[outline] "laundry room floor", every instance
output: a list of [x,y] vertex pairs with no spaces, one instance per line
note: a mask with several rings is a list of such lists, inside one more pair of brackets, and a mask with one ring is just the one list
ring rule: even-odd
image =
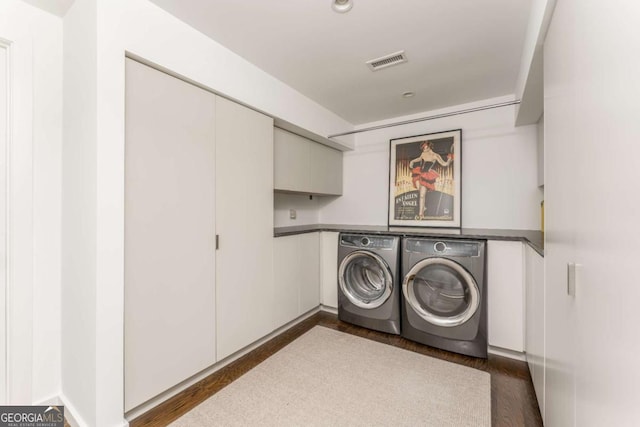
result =
[[319,325],[451,362],[485,371],[491,374],[491,410],[493,426],[518,426],[535,427],[543,425],[528,368],[526,363],[490,354],[488,359],[479,359],[451,353],[415,343],[398,336],[373,331],[339,321],[336,315],[325,312],[319,312],[267,342],[261,346],[148,412],[130,422],[130,427],[151,426],[165,426],[190,410],[315,326]]

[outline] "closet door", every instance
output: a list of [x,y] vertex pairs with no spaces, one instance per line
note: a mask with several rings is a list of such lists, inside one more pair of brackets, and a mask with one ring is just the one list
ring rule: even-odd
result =
[[7,182],[6,178],[7,164],[6,158],[7,148],[8,110],[8,84],[7,61],[7,53],[5,48],[0,45],[0,170],[4,172],[0,174],[0,330],[2,333],[0,336],[0,384],[4,384],[0,388],[0,405],[7,404],[6,388],[7,380],[6,357],[6,336],[4,332],[6,331],[6,279],[7,255],[6,212]]
[[216,288],[217,320],[217,359],[222,359],[269,333],[274,329],[273,260],[273,120],[269,117],[217,96],[216,124],[216,226],[220,239],[217,254]]
[[313,233],[307,233],[299,235],[299,270],[301,274],[298,286],[299,290],[299,301],[298,314],[301,315],[319,306],[320,302],[320,233],[315,232]]
[[215,95],[132,60],[126,60],[125,232],[125,410],[129,410],[215,363],[215,143]]

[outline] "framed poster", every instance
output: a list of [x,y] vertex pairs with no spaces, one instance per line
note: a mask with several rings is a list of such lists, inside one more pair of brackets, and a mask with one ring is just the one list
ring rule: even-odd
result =
[[461,129],[443,132],[395,139],[390,140],[389,210],[388,219],[389,226],[433,227],[460,228],[461,222]]

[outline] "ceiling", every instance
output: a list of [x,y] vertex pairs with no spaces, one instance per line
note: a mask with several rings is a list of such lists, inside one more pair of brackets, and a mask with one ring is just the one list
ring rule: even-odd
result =
[[62,17],[73,3],[76,0],[23,0],[23,1],[48,12],[56,15]]
[[[332,0],[150,0],[154,3],[308,97],[355,125],[506,95],[514,94],[532,0],[354,0],[354,8],[346,14],[335,13],[331,7]],[[403,50],[408,58],[407,63],[373,72],[366,66],[365,61]],[[73,0],[24,0],[61,17]],[[401,97],[405,91],[415,92],[412,98]]]
[[[300,92],[353,124],[360,124],[514,93],[520,64],[531,0],[354,0],[354,9],[343,15],[331,10],[331,0],[150,0],[156,4]],[[373,72],[365,65],[365,61],[405,49],[408,63]],[[415,97],[407,99],[401,96],[404,91],[415,91]]]

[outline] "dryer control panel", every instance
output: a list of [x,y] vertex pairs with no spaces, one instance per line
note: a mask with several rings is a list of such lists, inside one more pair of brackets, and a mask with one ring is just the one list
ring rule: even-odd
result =
[[344,246],[361,248],[366,249],[394,249],[396,246],[398,238],[390,236],[367,235],[347,234],[341,234],[340,239],[340,245]]
[[480,255],[481,249],[485,244],[485,242],[457,240],[442,240],[428,239],[406,238],[404,251],[415,252],[435,256],[444,255],[452,257],[476,257]]

